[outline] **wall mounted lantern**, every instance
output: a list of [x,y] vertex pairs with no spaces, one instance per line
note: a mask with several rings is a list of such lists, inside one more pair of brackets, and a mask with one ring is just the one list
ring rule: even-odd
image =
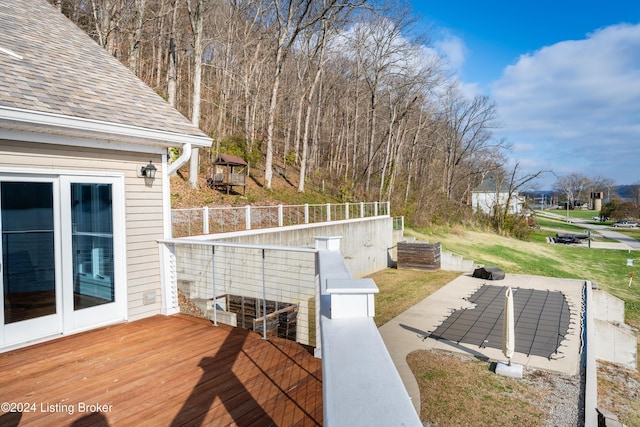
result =
[[150,163],[145,166],[141,167],[141,176],[151,179],[154,179],[156,174],[157,168],[153,165],[151,160],[148,162]]

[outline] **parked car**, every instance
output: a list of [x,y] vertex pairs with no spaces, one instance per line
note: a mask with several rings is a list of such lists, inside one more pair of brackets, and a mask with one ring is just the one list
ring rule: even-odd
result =
[[637,227],[638,224],[636,222],[628,221],[620,221],[612,224],[613,227],[618,228],[633,228]]

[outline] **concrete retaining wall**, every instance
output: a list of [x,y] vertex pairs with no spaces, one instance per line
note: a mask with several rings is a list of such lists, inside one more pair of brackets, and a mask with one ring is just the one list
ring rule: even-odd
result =
[[594,319],[595,335],[595,339],[598,344],[595,356],[599,359],[622,365],[630,369],[635,370],[637,365],[637,340],[634,335],[617,326],[605,321]]
[[598,291],[594,290],[592,294],[593,300],[594,333],[596,342],[598,343],[596,355],[598,359],[622,365],[635,370],[637,365],[637,339],[632,333],[624,329],[624,301],[603,291]]
[[593,290],[594,312],[594,319],[615,323],[624,323],[625,320],[624,315],[624,301],[609,294],[603,291]]
[[341,252],[348,267],[353,277],[362,277],[387,268],[392,264],[393,238],[393,225],[391,216],[372,217],[312,224],[289,226],[272,229],[251,230],[196,237],[197,239],[210,240],[250,244],[307,247],[314,248],[316,236],[341,236]]

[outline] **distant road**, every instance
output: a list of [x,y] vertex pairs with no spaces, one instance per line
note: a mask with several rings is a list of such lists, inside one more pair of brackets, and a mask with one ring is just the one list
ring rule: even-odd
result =
[[[640,250],[640,241],[619,232],[611,230],[611,228],[607,226],[590,223],[578,218],[571,218],[572,224],[577,224],[586,229],[597,231],[605,238],[618,241],[627,245],[634,250]],[[559,219],[564,219],[567,218],[563,215],[546,212],[543,214]]]

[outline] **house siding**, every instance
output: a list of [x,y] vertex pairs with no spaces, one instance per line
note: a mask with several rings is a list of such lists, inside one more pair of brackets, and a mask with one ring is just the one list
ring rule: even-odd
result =
[[[163,238],[162,191],[162,158],[160,154],[137,153],[45,144],[0,140],[0,168],[18,168],[24,173],[37,170],[41,172],[50,168],[53,174],[57,174],[61,171],[76,171],[102,173],[124,176],[127,294],[127,320],[135,320],[160,313],[161,305],[160,257],[156,240]],[[141,166],[147,164],[151,159],[159,170],[151,187],[145,185],[145,180],[137,176]],[[156,301],[145,304],[145,297],[149,294],[154,295]]]

